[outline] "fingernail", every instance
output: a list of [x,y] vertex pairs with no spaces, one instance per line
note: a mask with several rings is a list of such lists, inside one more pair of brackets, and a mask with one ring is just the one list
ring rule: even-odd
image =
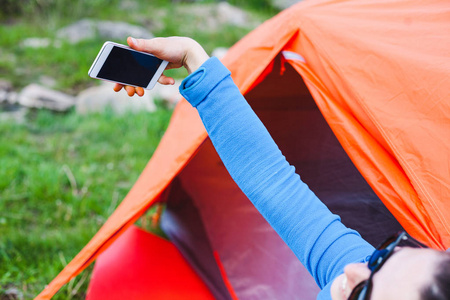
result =
[[133,44],[137,46],[138,46],[138,40],[134,39],[136,38],[131,38]]

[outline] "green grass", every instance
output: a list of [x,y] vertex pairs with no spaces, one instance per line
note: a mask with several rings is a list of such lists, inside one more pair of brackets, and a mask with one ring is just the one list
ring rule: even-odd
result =
[[[96,232],[124,197],[136,180],[156,148],[165,130],[172,112],[160,107],[156,113],[140,113],[136,115],[117,116],[110,112],[85,116],[80,116],[73,112],[66,115],[52,113],[45,111],[37,111],[28,117],[28,121],[22,125],[0,122],[0,284],[3,288],[14,286],[25,292],[28,299],[35,295],[60,272],[64,265],[74,257]],[[58,294],[61,299],[67,299],[69,284]],[[86,285],[79,289],[80,298],[85,291]]]
[[[24,295],[23,299],[31,299],[41,291],[83,247],[98,230],[128,192],[149,160],[165,130],[172,112],[160,105],[155,113],[117,116],[110,111],[84,116],[77,115],[74,111],[64,114],[57,114],[42,110],[30,111],[23,125],[8,121],[0,121],[0,299],[4,299],[5,289],[16,288]],[[175,4],[167,0],[148,1],[144,0],[125,1],[85,0],[76,1],[64,0],[3,0],[0,15],[0,78],[11,82],[16,92],[30,83],[39,82],[42,76],[54,78],[56,82],[56,89],[75,95],[81,90],[99,83],[86,75],[104,40],[96,38],[72,45],[65,42],[45,48],[33,49],[22,47],[23,40],[30,37],[49,38],[52,42],[56,41],[56,30],[83,18],[122,21],[148,28],[155,36],[189,36],[200,42],[209,53],[217,47],[230,47],[250,31],[253,27],[244,28],[227,25],[212,31],[200,18],[184,13],[192,4]],[[67,285],[56,295],[55,299],[84,299],[92,266]],[[276,11],[265,1],[245,1],[245,7],[255,25],[275,15]],[[186,76],[186,71],[169,70],[168,75],[178,78]],[[137,222],[144,227],[150,222],[144,218]],[[198,5],[208,5],[215,1],[201,1]],[[130,7],[123,9],[123,3],[131,3]],[[236,5],[242,5],[236,1],[230,1]]]

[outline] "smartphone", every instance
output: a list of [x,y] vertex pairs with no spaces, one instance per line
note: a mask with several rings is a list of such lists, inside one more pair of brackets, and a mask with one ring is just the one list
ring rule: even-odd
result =
[[90,77],[131,86],[142,87],[145,89],[152,89],[155,85],[168,63],[168,62],[160,59],[150,54],[134,50],[129,47],[119,44],[111,42],[105,42],[93,63],[88,73]]

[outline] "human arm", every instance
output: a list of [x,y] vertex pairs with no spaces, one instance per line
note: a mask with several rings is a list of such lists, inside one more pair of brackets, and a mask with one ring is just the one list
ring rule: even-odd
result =
[[320,200],[309,189],[295,172],[294,167],[289,165],[268,132],[230,78],[230,72],[216,59],[212,58],[206,62],[183,82],[180,88],[182,94],[198,111],[213,144],[233,179],[261,213],[288,245],[314,277],[321,288],[331,281],[343,268],[348,263],[363,260],[374,249],[354,231],[347,229],[340,221],[339,217],[332,214]]
[[[215,58],[206,60],[201,51],[197,54],[191,53],[195,57],[204,59],[202,66],[189,65],[192,74],[183,81],[180,90],[183,95],[198,111],[213,144],[232,177],[250,200],[288,245],[314,277],[321,289],[341,272],[345,265],[352,262],[364,260],[366,256],[372,252],[372,248],[355,232],[342,225],[338,216],[333,215],[309,189],[295,172],[294,167],[290,166],[265,128],[234,84],[227,69]],[[187,52],[197,52],[199,48],[188,45]],[[183,65],[178,61],[177,66]]]

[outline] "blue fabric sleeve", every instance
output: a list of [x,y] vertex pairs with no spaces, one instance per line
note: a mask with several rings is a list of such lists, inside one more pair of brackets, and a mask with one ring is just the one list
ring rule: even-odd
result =
[[[197,109],[213,144],[231,176],[245,194],[296,255],[312,275],[322,289],[343,271],[344,266],[349,263],[365,261],[373,250],[372,246],[362,239],[358,233],[345,227],[340,221],[339,217],[331,213],[300,178],[293,167],[286,160],[262,123],[253,111],[232,80],[229,72],[217,58],[210,58],[199,69],[184,80],[180,88],[182,95]],[[329,286],[327,292],[329,297]]]

